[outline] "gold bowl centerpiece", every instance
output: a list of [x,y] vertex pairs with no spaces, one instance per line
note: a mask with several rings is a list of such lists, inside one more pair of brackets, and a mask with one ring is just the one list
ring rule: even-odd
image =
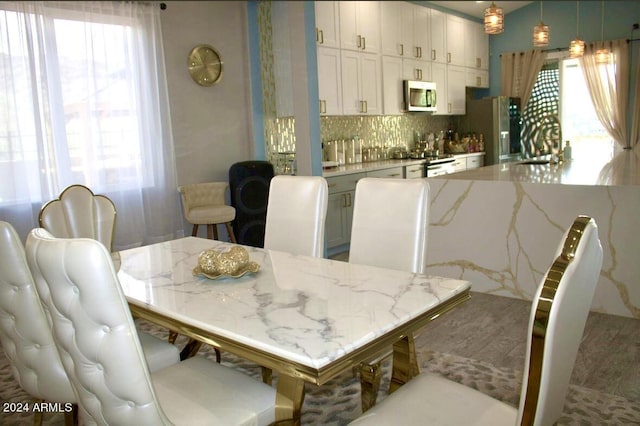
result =
[[256,273],[259,269],[259,265],[255,262],[250,261],[248,252],[245,248],[238,246],[228,247],[230,246],[220,246],[215,248],[202,251],[198,257],[198,264],[193,271],[193,275],[199,275],[211,279],[216,279],[225,277],[238,278],[250,272]]

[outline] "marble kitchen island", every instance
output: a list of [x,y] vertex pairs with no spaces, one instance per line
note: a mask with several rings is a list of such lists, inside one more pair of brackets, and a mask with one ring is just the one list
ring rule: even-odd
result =
[[598,165],[572,160],[556,164],[500,164],[429,179],[431,192],[430,229],[428,251],[429,274],[454,277],[472,281],[474,291],[531,300],[536,288],[555,256],[555,252],[564,232],[579,214],[588,215],[596,220],[604,253],[604,262],[592,307],[594,311],[640,319],[640,177],[640,157],[635,150],[621,152],[609,162]]

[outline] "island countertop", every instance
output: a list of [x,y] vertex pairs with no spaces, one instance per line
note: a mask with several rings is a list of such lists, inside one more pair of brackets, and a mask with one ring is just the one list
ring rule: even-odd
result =
[[[640,186],[640,156],[637,149],[620,151],[609,161],[603,160],[598,162],[575,159],[567,160],[554,164],[550,163],[542,164],[525,164],[526,161],[511,162],[487,166],[438,177],[448,179],[521,182],[555,184],[610,186]],[[538,159],[548,160],[548,157]]]

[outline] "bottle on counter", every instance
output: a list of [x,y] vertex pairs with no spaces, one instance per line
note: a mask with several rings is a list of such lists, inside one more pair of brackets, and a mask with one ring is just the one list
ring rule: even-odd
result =
[[484,138],[482,132],[479,136],[478,145],[478,152],[484,152],[485,150]]
[[572,157],[572,148],[568,139],[565,143],[565,146],[563,152],[563,159],[566,160],[570,160]]

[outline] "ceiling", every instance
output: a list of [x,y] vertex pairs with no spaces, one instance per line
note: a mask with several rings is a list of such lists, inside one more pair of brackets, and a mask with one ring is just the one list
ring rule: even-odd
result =
[[[473,17],[482,19],[484,16],[484,10],[491,6],[491,1],[475,1],[469,0],[467,1],[430,1],[427,3],[431,3],[441,7],[457,11]],[[534,2],[532,1],[504,1],[494,0],[496,6],[504,9],[504,13],[505,15],[529,4]]]

